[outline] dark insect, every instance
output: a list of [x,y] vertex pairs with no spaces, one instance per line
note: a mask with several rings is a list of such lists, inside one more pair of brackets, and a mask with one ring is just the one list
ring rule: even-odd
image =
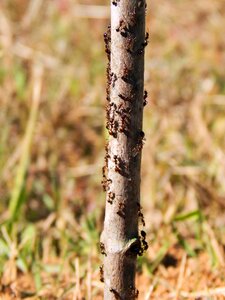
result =
[[105,163],[107,163],[109,158],[110,158],[110,155],[108,154],[106,154],[104,158]]
[[148,45],[149,39],[149,33],[147,32],[144,39],[144,42],[142,42],[139,48],[135,50],[136,49],[132,49],[132,47],[127,49],[127,52],[132,55],[142,55],[144,52],[145,47]]
[[120,217],[125,218],[125,205],[124,204],[120,202],[118,206],[118,210],[117,213]]
[[142,237],[144,237],[145,239],[146,235],[146,232],[142,230],[141,229],[141,233],[140,231]]
[[111,26],[109,25],[107,30],[104,34],[105,49],[106,55],[107,53],[108,62],[106,72],[107,78],[106,95],[106,100],[109,101],[110,101],[110,63],[111,45]]
[[104,282],[104,269],[102,264],[99,268],[100,274],[100,281],[103,282]]
[[138,217],[139,217],[143,226],[145,226],[145,222],[143,213],[140,211],[138,213]]
[[100,245],[100,252],[101,254],[106,256],[105,246],[104,243],[100,242],[99,247]]
[[119,126],[118,131],[125,134],[127,136],[129,136],[129,130],[131,121],[130,120],[130,115],[131,109],[132,108],[128,107],[125,108],[122,103],[118,106],[116,112],[120,117],[119,121]]
[[125,163],[119,156],[115,155],[114,156],[115,168],[115,172],[119,173],[121,176],[128,177],[129,175],[128,169]]
[[106,192],[107,190],[107,181],[104,177],[103,180],[101,182],[103,190],[104,191]]
[[144,252],[148,249],[148,244],[145,239],[147,237],[143,236],[145,237],[141,236],[138,236],[138,238],[137,243],[133,246],[134,247],[130,250],[137,255],[142,256]]
[[116,111],[117,114],[121,116],[126,115],[127,119],[128,117],[129,113],[130,115],[131,109],[130,107],[124,108],[122,104],[121,104]]
[[106,142],[105,147],[106,157],[108,154],[108,150],[109,144],[110,143]]
[[109,60],[110,60],[111,48],[111,27],[109,24],[107,31],[104,33],[103,38],[104,36],[105,47],[105,51]]
[[142,252],[143,254],[142,248],[141,241],[138,235],[138,238],[135,243],[135,245],[134,243],[130,249],[130,251],[129,255],[141,255]]
[[134,286],[130,286],[131,293],[131,297],[138,298],[139,293],[138,288],[137,290]]
[[104,191],[106,191],[110,189],[110,185],[112,182],[112,180],[111,179],[107,179],[106,177],[104,178],[103,179],[101,183]]
[[145,227],[145,223],[144,216],[141,210],[142,210],[142,208],[138,202],[136,202],[136,203],[138,207],[138,216],[141,221],[141,222],[143,226],[144,227]]
[[115,297],[116,300],[122,300],[122,297],[120,295],[115,289],[111,288],[110,287],[110,292],[112,292]]
[[130,84],[134,86],[136,86],[136,80],[135,76],[132,72],[131,70],[130,70],[126,67],[125,66],[123,73],[123,75],[121,77],[122,80],[126,83]]
[[119,124],[115,117],[117,106],[115,103],[111,103],[107,105],[106,110],[106,117],[107,121],[106,123],[106,127],[108,130],[109,134],[113,136],[115,138],[117,137],[118,127],[119,129]]
[[124,22],[124,20],[120,20],[118,27],[117,26],[116,31],[120,33],[121,35],[122,36],[126,38],[130,32],[129,26],[125,24],[127,23]]
[[136,145],[133,149],[132,152],[132,156],[135,157],[136,157],[139,152],[140,154],[141,149],[142,150],[144,143],[145,137],[144,139],[145,135],[143,131],[140,131],[137,136],[137,141]]
[[139,134],[140,138],[143,139],[144,139],[145,135],[146,134],[142,131],[140,131]]
[[130,98],[125,96],[121,94],[117,94],[119,95],[117,96],[126,102],[132,102],[132,98],[131,100]]
[[120,1],[121,0],[113,0],[112,3],[114,6],[117,6]]
[[107,168],[106,165],[102,167],[102,172],[103,178],[102,182],[103,190],[106,191],[106,188],[105,183],[107,179],[106,172],[107,172]]
[[106,99],[109,103],[110,99],[110,64],[108,61],[106,75],[107,75],[107,79],[106,94]]
[[115,193],[114,193],[110,191],[108,194],[108,200],[107,198],[108,203],[112,204],[114,199],[115,199]]
[[106,165],[102,167],[102,172],[103,178],[101,182],[103,189],[103,191],[107,191],[109,188],[109,183],[112,181],[109,179],[107,179],[107,174],[106,176],[107,170],[107,165]]
[[143,106],[146,106],[148,102],[147,101],[148,93],[145,89],[143,97]]
[[110,82],[113,88],[114,86],[115,88],[115,83],[117,80],[118,79],[116,74],[115,73],[111,73],[110,76]]
[[146,32],[145,37],[145,39],[143,43],[142,44],[143,48],[144,48],[148,45],[149,41],[149,34],[150,33]]
[[123,107],[123,104],[121,104],[118,106],[117,113],[120,117],[119,122],[119,126],[118,131],[125,134],[127,136],[129,136],[129,130],[131,122],[130,116],[131,108],[128,107],[126,108]]

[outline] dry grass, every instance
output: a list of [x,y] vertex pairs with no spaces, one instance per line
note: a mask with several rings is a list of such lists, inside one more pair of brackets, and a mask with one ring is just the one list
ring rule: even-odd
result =
[[[3,0],[0,4],[0,185],[0,272],[1,282],[0,299],[60,299],[64,300],[101,299],[103,285],[99,280],[99,266],[101,262],[98,246],[104,211],[104,195],[100,186],[105,141],[107,134],[104,129],[105,81],[106,58],[104,52],[102,35],[108,23],[109,12],[106,1],[45,0]],[[224,269],[225,231],[225,134],[225,42],[223,30],[225,26],[225,0],[178,1],[152,0],[147,17],[147,27],[150,34],[150,45],[146,52],[146,88],[149,92],[148,104],[145,110],[144,126],[146,139],[143,155],[142,180],[142,199],[150,250],[139,260],[137,281],[141,299],[224,299],[225,275]]]

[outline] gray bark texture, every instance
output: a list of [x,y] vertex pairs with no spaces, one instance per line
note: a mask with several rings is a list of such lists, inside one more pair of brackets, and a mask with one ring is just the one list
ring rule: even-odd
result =
[[104,258],[104,264],[101,268],[102,280],[105,284],[104,295],[104,300],[112,300],[117,299],[128,300],[137,298],[138,292],[135,287],[136,260],[138,255],[142,255],[147,248],[144,231],[139,232],[138,227],[139,220],[144,222],[140,204],[140,175],[141,153],[143,144],[144,134],[142,130],[143,108],[145,104],[147,94],[144,90],[144,49],[148,42],[148,33],[145,33],[145,16],[146,4],[145,0],[114,0],[111,4],[111,24],[104,36],[106,47],[106,51],[109,61],[107,69],[107,76],[108,82],[107,89],[106,124],[109,134],[109,140],[106,146],[105,166],[103,168],[103,187],[106,192],[106,202],[104,228],[101,237],[100,247]]

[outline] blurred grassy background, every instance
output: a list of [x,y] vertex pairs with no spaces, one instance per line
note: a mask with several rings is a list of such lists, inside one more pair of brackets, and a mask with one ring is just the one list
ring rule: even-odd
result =
[[[106,59],[102,36],[109,22],[109,9],[107,1],[73,0],[1,0],[0,5],[0,199],[0,263],[1,291],[3,299],[102,299],[102,284],[99,280],[99,266],[101,262],[98,246],[99,235],[102,229],[105,196],[100,185],[105,143],[107,136],[105,129],[105,112]],[[225,41],[224,37],[225,17],[225,0],[200,0],[196,2],[188,0],[148,0],[147,29],[150,34],[150,44],[146,50],[145,86],[149,95],[144,117],[145,142],[142,164],[142,203],[150,246],[148,252],[139,260],[138,277],[140,299],[169,299],[169,295],[185,297],[185,292],[225,286],[224,260],[225,240],[225,82]],[[192,299],[189,293],[186,298]]]

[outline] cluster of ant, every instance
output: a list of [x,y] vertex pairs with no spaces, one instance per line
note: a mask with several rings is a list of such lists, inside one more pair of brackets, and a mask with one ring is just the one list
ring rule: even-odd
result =
[[129,172],[128,167],[124,161],[123,162],[122,158],[117,155],[114,155],[113,157],[115,165],[115,172],[119,173],[122,176],[127,177],[129,176]]
[[107,70],[106,68],[107,80],[106,93],[106,97],[107,101],[110,101],[110,64],[111,46],[111,26],[109,25],[106,32],[104,33],[105,51],[108,59]]
[[141,230],[140,233],[140,235],[138,235],[138,238],[136,242],[130,249],[129,255],[130,254],[135,255],[142,256],[144,252],[148,249],[148,244],[146,240],[146,232],[143,230]]
[[127,51],[129,54],[136,55],[142,55],[144,52],[145,47],[148,45],[149,41],[149,34],[150,33],[146,32],[144,42],[142,42],[140,47],[138,49],[134,50],[133,47],[128,48]]
[[112,182],[112,180],[107,178],[107,172],[108,164],[108,160],[110,157],[110,155],[108,153],[108,143],[106,143],[105,148],[106,153],[105,155],[104,162],[104,166],[102,168],[102,174],[103,178],[101,183],[103,188],[103,191],[108,191],[110,189],[110,185]]
[[[143,229],[142,231],[141,229],[140,234],[138,237],[139,245],[137,248],[137,254],[140,256],[142,256],[144,252],[148,249],[148,244],[146,240],[146,233]],[[138,201],[137,203],[138,211],[138,218],[139,218],[141,222],[143,227],[145,227],[145,223],[144,216],[142,212],[142,208]]]
[[139,237],[138,237],[140,242],[140,246],[138,254],[140,256],[142,256],[144,252],[148,249],[148,244],[146,240],[146,232],[143,230],[141,230]]
[[[120,33],[122,37],[126,38],[134,33],[135,22],[132,22],[129,24],[123,20],[122,19],[119,21],[119,25],[116,27],[116,31]],[[135,18],[132,19],[135,21]]]
[[131,110],[129,107],[125,107],[123,103],[121,103],[117,106],[116,104],[111,102],[106,107],[106,115],[107,119],[106,126],[110,135],[112,135],[115,139],[117,136],[118,132],[123,133],[128,136],[129,136],[130,118],[130,114]]
[[111,191],[109,191],[107,197],[107,201],[109,204],[113,204],[113,200],[115,199],[115,193],[114,193]]
[[117,110],[117,114],[118,114],[120,118],[118,131],[125,134],[127,136],[129,136],[129,130],[131,122],[130,116],[131,110],[131,108],[127,107],[125,109],[124,104],[120,103]]
[[[141,7],[145,7],[146,10],[147,5],[145,0],[140,0],[137,2],[137,6],[132,13],[129,14],[129,21],[127,20],[120,19],[118,26],[116,27],[116,31],[121,34],[122,37],[127,38],[130,40],[128,42],[129,48],[127,49],[128,53],[135,55],[139,55],[143,54],[144,50],[144,48],[148,45],[149,33],[147,32],[143,43],[141,43],[141,47],[137,50],[132,50],[134,45],[135,39],[134,34],[135,36],[135,27],[137,23],[138,19],[141,15],[138,12]],[[113,0],[112,3],[116,7],[120,1],[121,0]]]
[[115,139],[117,136],[118,129],[119,127],[119,123],[116,119],[116,115],[117,105],[115,103],[111,102],[106,106],[106,127],[108,130],[109,134],[113,136]]
[[105,146],[105,148],[106,154],[104,159],[105,163],[102,169],[102,174],[103,178],[101,184],[102,182],[103,190],[108,193],[107,195],[107,199],[108,203],[112,204],[114,199],[115,199],[115,192],[114,194],[111,190],[110,192],[110,186],[112,182],[112,180],[108,178],[106,172],[107,174],[108,163],[108,159],[110,159],[110,155],[108,153],[108,142]]
[[111,47],[111,26],[109,25],[106,32],[104,33],[103,38],[104,36],[105,47],[105,51],[107,55],[107,57],[110,61]]

